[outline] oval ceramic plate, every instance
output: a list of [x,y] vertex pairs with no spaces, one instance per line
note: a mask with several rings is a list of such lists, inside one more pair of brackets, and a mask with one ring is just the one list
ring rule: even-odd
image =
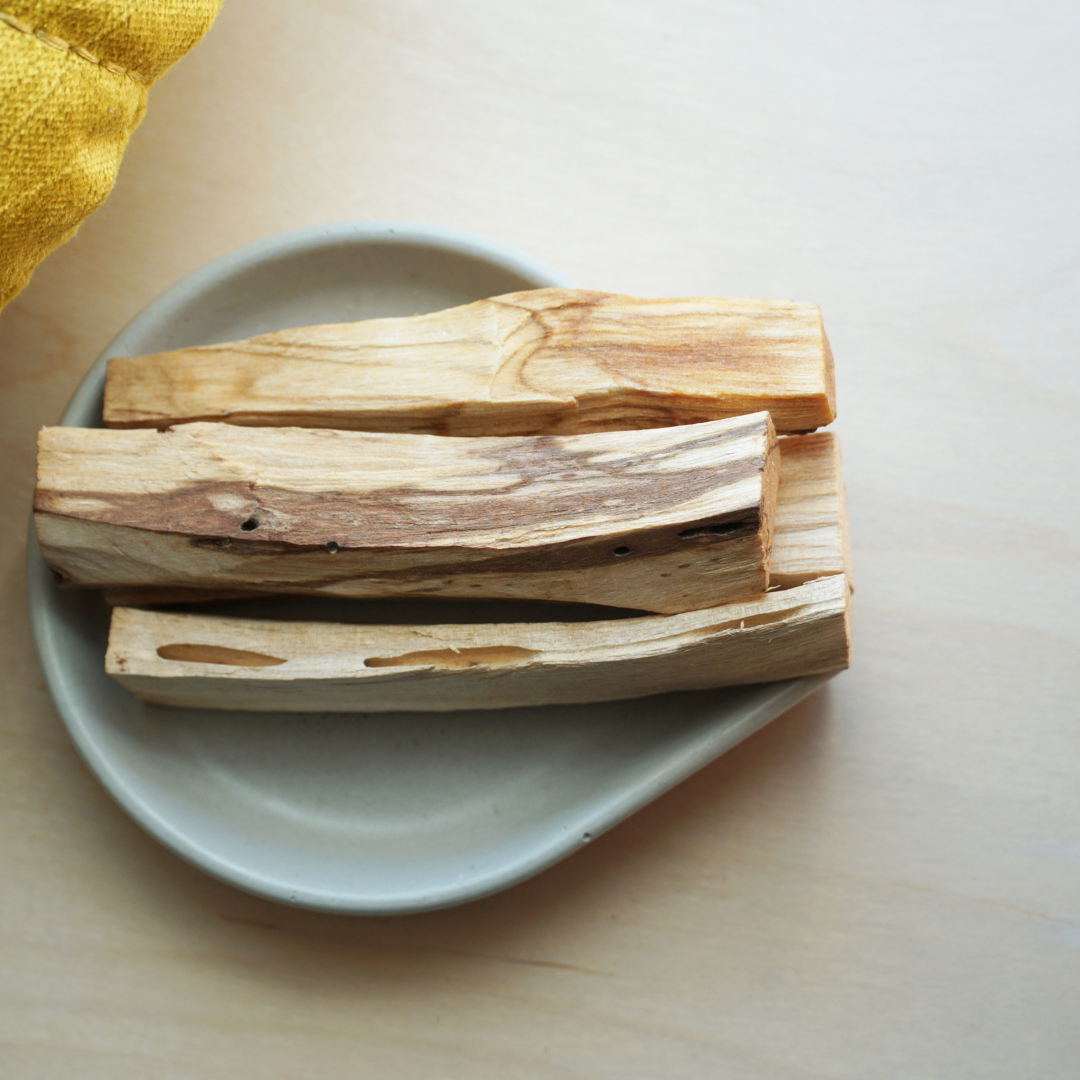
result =
[[[109,611],[97,593],[57,589],[31,535],[29,555],[30,611],[39,657],[57,708],[85,760],[122,806],[158,840],[213,875],[266,898],[318,909],[359,914],[403,913],[463,903],[519,882],[569,854],[763,726],[826,680],[818,677],[719,691],[683,693],[605,704],[429,714],[274,714],[172,709],[147,705],[132,697],[103,672]],[[452,231],[397,222],[321,226],[275,236],[219,259],[175,285],[125,328],[88,373],[61,420],[66,425],[99,427],[106,359],[241,338],[290,326],[427,312],[522,288],[571,284],[562,274],[500,245]],[[489,620],[493,615],[444,604],[429,621]],[[364,622],[402,617],[377,604],[356,608]]]

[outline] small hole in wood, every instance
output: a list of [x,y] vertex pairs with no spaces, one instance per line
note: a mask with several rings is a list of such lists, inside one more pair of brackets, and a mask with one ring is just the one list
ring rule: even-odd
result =
[[339,545],[334,541],[330,541],[326,543],[325,548],[326,551],[331,554],[336,553],[340,550]]
[[623,556],[629,554],[631,549],[626,546],[619,546],[614,549],[613,553],[617,556]]
[[251,517],[241,523],[240,528],[244,531],[251,531],[257,528],[259,523],[257,519],[253,517]]

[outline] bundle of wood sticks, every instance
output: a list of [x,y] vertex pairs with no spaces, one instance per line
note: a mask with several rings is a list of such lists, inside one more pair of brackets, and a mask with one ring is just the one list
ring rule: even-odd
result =
[[[832,358],[816,305],[773,301],[710,299],[647,300],[582,290],[542,289],[501,296],[434,314],[285,330],[242,341],[109,361],[102,428],[45,427],[39,434],[35,521],[40,547],[60,585],[102,588],[114,606],[105,668],[136,697],[162,704],[260,710],[449,710],[608,700],[825,673],[848,666],[850,566],[838,444],[823,427],[835,416]],[[594,621],[416,625],[372,625],[230,617],[199,612],[198,601],[270,594],[561,601],[618,607],[618,616]]]

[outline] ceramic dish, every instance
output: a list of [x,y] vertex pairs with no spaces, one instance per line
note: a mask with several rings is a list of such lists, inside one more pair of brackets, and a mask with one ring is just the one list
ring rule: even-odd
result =
[[[97,593],[57,589],[30,533],[29,562],[30,611],[40,662],[58,710],[85,760],[124,809],[163,844],[213,875],[266,898],[312,908],[355,914],[403,913],[463,903],[519,882],[576,850],[767,723],[826,680],[816,677],[721,691],[676,694],[605,704],[429,714],[258,714],[161,708],[138,702],[103,672],[109,612]],[[89,372],[62,417],[63,425],[99,426],[106,359],[234,339],[290,326],[425,312],[521,288],[572,284],[562,274],[500,245],[444,229],[391,222],[314,227],[269,238],[217,260],[171,288],[123,330]],[[491,612],[445,603],[429,621],[489,620]],[[399,609],[373,604],[359,617],[369,621],[401,617]]]

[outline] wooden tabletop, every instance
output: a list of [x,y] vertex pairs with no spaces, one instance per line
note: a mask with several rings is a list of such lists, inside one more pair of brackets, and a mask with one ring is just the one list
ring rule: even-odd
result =
[[[0,1072],[6,1078],[492,1078],[1074,1080],[1080,1069],[1080,770],[1078,313],[1078,23],[1069,5],[797,3],[435,0],[229,0],[212,34],[155,88],[111,198],[0,318],[3,473],[0,767]],[[836,357],[856,573],[854,666],[829,687],[586,849],[524,885],[472,905],[422,916],[364,920],[292,910],[242,894],[178,860],[127,819],[80,761],[45,692],[27,629],[23,566],[37,427],[53,422],[98,351],[152,297],[211,258],[270,233],[331,219],[409,219],[466,229],[522,248],[591,287],[634,294],[763,296],[820,302]]]

